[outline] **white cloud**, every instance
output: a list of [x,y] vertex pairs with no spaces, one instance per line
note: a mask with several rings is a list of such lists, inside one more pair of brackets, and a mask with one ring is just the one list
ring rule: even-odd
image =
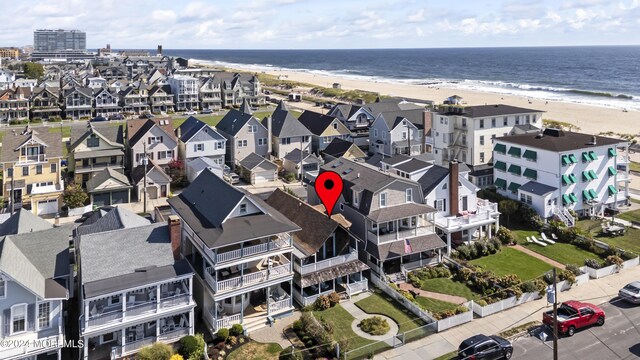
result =
[[174,11],[170,10],[154,10],[152,13],[151,17],[154,21],[161,22],[168,22],[172,23],[176,21],[177,17],[176,13]]
[[421,22],[425,20],[425,10],[426,9],[422,8],[417,12],[407,17],[409,18],[407,18],[409,22]]
[[619,3],[619,8],[624,11],[632,10],[636,8],[640,7],[640,0],[632,0],[628,5],[622,2]]

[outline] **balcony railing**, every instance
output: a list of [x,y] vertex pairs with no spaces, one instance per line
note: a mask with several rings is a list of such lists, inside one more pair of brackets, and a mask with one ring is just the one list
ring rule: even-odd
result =
[[497,213],[498,211],[498,204],[489,201],[484,199],[477,199],[477,211],[478,213],[482,212],[486,212],[488,211],[492,213]]
[[233,325],[242,323],[241,322],[241,314],[233,314],[235,315],[227,316],[223,317],[222,319],[218,319],[215,321],[216,329],[227,328],[229,328]]
[[168,342],[181,338],[184,336],[189,335],[191,329],[190,327],[187,327],[183,328],[179,328],[175,330],[163,333],[158,338],[159,341]]
[[150,337],[141,340],[126,344],[122,347],[122,354],[124,355],[135,352],[144,347],[149,346],[156,342],[156,338],[154,337]]
[[19,164],[23,163],[42,162],[46,162],[47,158],[46,154],[40,154],[36,155],[23,155],[19,156],[18,163]]
[[279,311],[286,310],[290,309],[292,305],[291,304],[292,299],[293,298],[289,297],[287,298],[279,301],[269,302],[269,313],[272,314]]
[[224,280],[215,281],[214,277],[211,274],[215,271],[212,267],[207,267],[205,273],[205,279],[213,289],[216,292],[220,292],[229,291],[243,287],[261,283],[292,274],[290,264],[289,263],[277,266],[240,276]]
[[130,305],[127,304],[127,309],[125,315],[126,316],[137,316],[156,311],[157,305],[155,301],[151,302],[149,302],[140,304]]
[[219,253],[215,258],[218,264],[262,253],[278,250],[282,248],[291,246],[291,237],[287,236],[286,238],[278,238],[274,240],[271,240],[265,243],[251,246],[245,247],[227,252]]
[[[151,301],[143,303],[127,305],[126,311],[124,312],[120,309],[120,305],[117,305],[118,309],[101,314],[89,317],[87,323],[87,327],[100,326],[127,320],[129,318],[155,313],[160,309],[165,309],[177,306],[188,305],[191,301],[191,295],[186,294],[160,299],[159,305],[157,301]],[[82,326],[84,326],[84,321],[81,321]]]
[[351,261],[358,259],[357,253],[355,249],[351,249],[350,253],[344,255],[340,255],[324,260],[320,261],[310,264],[300,265],[294,262],[294,268],[299,274],[303,275],[321,270],[345,263]]
[[298,292],[299,291],[294,291],[294,296],[298,302],[302,304],[303,306],[307,306],[313,304],[319,296],[326,295],[327,295],[335,291],[334,289],[330,289],[325,291],[318,294],[316,294],[305,296],[304,293]]
[[364,291],[368,289],[368,282],[367,278],[357,282],[346,284],[347,294],[350,296],[357,293]]
[[104,170],[105,168],[118,169],[123,168],[123,164],[121,163],[112,163],[109,162],[105,163],[98,163],[86,165],[76,165],[76,173],[80,173],[98,171]]
[[422,226],[417,228],[413,229],[402,230],[385,234],[377,235],[375,231],[369,230],[368,235],[368,240],[376,242],[381,243],[389,241],[399,240],[418,236],[427,235],[433,232],[429,227]]
[[455,227],[469,225],[485,221],[492,219],[492,215],[488,212],[479,212],[475,214],[466,215],[462,216],[451,216],[445,217],[440,215],[436,215],[435,220],[437,225],[447,228],[453,228]]

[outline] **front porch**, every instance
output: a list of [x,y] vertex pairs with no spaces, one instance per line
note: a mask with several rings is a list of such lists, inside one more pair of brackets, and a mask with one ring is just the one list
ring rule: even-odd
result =
[[382,222],[374,222],[367,219],[367,239],[377,244],[414,237],[422,236],[435,233],[432,219],[433,213],[428,213]]
[[218,295],[231,292],[249,286],[258,284],[293,275],[292,264],[290,260],[283,254],[279,254],[273,256],[265,257],[252,261],[217,269],[211,266],[207,266],[204,273],[206,281],[214,292]]
[[[303,277],[300,284],[294,282],[293,289],[293,294],[296,301],[304,307],[311,305],[315,302],[318,297],[322,296],[326,296],[334,292],[340,294],[344,294],[349,298],[361,292],[368,290],[368,281],[363,275],[361,271],[352,272],[348,274],[331,279],[322,281],[322,276],[315,277]],[[359,263],[365,266],[365,264]]]
[[389,258],[381,261],[370,256],[367,263],[382,279],[387,278],[394,282],[405,279],[407,272],[419,268],[427,266],[434,266],[440,263],[442,259],[441,249],[424,251],[394,258]]

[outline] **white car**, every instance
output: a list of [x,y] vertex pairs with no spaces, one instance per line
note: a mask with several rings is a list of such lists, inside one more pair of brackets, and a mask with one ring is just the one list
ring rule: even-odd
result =
[[197,113],[198,112],[194,110],[190,110],[185,112],[184,111],[183,115],[196,115]]
[[240,178],[238,177],[240,176],[234,173],[223,174],[223,179],[231,184],[235,184],[239,183]]

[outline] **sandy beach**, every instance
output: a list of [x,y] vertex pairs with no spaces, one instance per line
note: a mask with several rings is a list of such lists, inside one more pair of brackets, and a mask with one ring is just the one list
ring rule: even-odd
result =
[[451,95],[459,95],[466,101],[467,105],[479,105],[499,103],[545,111],[544,118],[567,122],[578,126],[581,132],[596,134],[603,132],[612,131],[618,133],[635,134],[640,138],[640,112],[631,109],[624,113],[621,109],[594,106],[570,102],[546,101],[518,96],[445,88],[441,88],[419,85],[396,84],[392,83],[350,79],[336,76],[328,76],[295,71],[279,70],[275,69],[264,73],[285,77],[289,80],[308,83],[326,87],[331,87],[333,83],[339,82],[344,90],[358,89],[376,92],[385,95],[430,100],[439,103]]

